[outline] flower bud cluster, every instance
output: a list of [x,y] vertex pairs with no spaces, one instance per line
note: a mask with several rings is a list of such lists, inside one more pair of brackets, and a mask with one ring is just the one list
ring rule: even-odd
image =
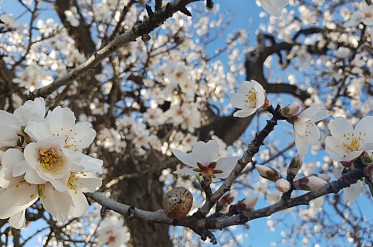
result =
[[284,193],[290,190],[291,186],[290,182],[287,180],[281,177],[280,173],[276,170],[273,168],[263,165],[255,165],[255,167],[259,173],[261,177],[262,177],[270,181],[275,182],[275,186],[277,190]]
[[[329,180],[330,180],[330,176],[323,174],[314,174],[301,178],[293,182],[294,189],[301,190],[313,191],[321,188],[326,185]],[[291,188],[291,183],[286,179],[282,178],[279,172],[273,168],[267,166],[261,165],[255,165],[255,167],[259,173],[260,176],[273,182],[275,182],[276,189],[283,193],[288,192]],[[287,169],[287,174],[291,181],[296,176],[300,169],[302,165],[302,161],[301,156],[298,155],[292,159]]]

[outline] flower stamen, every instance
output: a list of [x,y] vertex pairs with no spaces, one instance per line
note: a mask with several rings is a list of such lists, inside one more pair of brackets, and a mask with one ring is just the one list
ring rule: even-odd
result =
[[245,94],[246,98],[244,101],[245,102],[245,106],[248,108],[254,108],[256,107],[257,93],[254,88],[252,88]]
[[50,172],[57,173],[60,167],[61,167],[64,165],[64,161],[62,156],[58,155],[56,151],[53,149],[46,150],[44,149],[40,149],[39,152],[39,163],[44,172]]

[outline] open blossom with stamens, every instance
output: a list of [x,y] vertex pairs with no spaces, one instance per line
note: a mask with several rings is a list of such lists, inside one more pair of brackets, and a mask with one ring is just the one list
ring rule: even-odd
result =
[[320,129],[316,126],[316,122],[320,121],[326,118],[329,114],[327,110],[321,109],[317,107],[309,107],[296,117],[294,122],[295,142],[298,152],[301,156],[305,155],[308,151],[308,146],[314,144],[318,142],[320,138]]
[[53,111],[49,112],[45,120],[41,121],[30,121],[25,130],[25,131],[32,140],[37,141],[52,138],[61,138],[64,142],[63,147],[65,148],[65,152],[73,156],[75,161],[73,169],[81,171],[100,171],[102,163],[102,161],[95,159],[83,154],[82,150],[90,145],[96,136],[96,131],[94,130],[89,122],[83,122],[75,123],[76,119],[73,112],[68,108],[56,107]]
[[185,153],[181,151],[177,150],[172,151],[175,156],[190,168],[181,168],[173,173],[177,174],[186,174],[195,176],[197,174],[209,179],[217,179],[226,178],[229,174],[238,161],[239,157],[226,157],[216,160],[219,152],[219,147],[216,141],[211,140],[207,143],[200,141],[194,145],[191,153]]
[[0,116],[2,120],[0,124],[0,130],[7,134],[0,134],[0,147],[2,151],[0,175],[0,202],[0,219],[10,218],[10,223],[13,227],[20,228],[25,222],[25,210],[39,198],[45,210],[51,214],[59,221],[64,222],[70,216],[79,217],[88,210],[88,203],[83,192],[94,192],[101,184],[101,179],[95,174],[101,170],[102,161],[83,154],[83,149],[89,146],[95,137],[96,133],[92,128],[91,124],[86,122],[80,123],[75,123],[75,117],[73,112],[67,108],[58,107],[52,111],[45,118],[45,106],[43,98],[38,98],[33,101],[28,101],[12,114],[0,110]]
[[373,130],[372,126],[373,120],[373,116],[366,116],[360,120],[354,128],[350,122],[343,117],[337,117],[332,121],[330,122],[329,127],[332,136],[328,136],[326,139],[326,150],[332,159],[336,161],[350,161],[360,156],[364,151],[373,150]]
[[125,243],[129,240],[130,236],[127,226],[123,226],[123,219],[121,219],[119,215],[112,215],[114,216],[107,217],[101,222],[100,227],[97,233],[98,233],[98,243],[101,247],[104,243],[105,244],[109,247],[117,247],[124,246]]
[[232,95],[231,102],[233,106],[240,109],[232,115],[235,117],[247,117],[253,114],[260,108],[265,104],[266,99],[266,95],[264,90],[262,86],[257,82],[252,80],[250,81],[246,81],[242,83],[239,87],[240,93],[235,93]]
[[289,4],[289,0],[259,0],[260,4],[266,12],[267,12],[271,15],[277,17],[281,15],[281,12],[282,8]]

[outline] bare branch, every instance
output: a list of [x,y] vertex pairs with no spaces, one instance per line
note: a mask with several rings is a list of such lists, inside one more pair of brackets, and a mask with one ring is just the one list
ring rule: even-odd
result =
[[168,4],[155,14],[154,17],[147,20],[134,25],[132,29],[120,35],[107,45],[98,51],[90,57],[83,63],[78,66],[72,70],[64,76],[56,80],[47,86],[30,93],[30,98],[34,98],[39,96],[43,96],[45,97],[53,92],[59,88],[59,87],[64,86],[70,83],[89,71],[94,69],[103,60],[108,57],[113,53],[119,48],[135,40],[145,34],[148,34],[162,24],[169,18],[174,14],[187,5],[198,0],[178,0]]

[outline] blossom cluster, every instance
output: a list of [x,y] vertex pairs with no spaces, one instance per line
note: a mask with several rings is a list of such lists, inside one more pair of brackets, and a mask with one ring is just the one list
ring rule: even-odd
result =
[[[366,183],[370,184],[372,179],[373,171],[373,157],[371,152],[373,149],[373,131],[369,127],[373,122],[373,116],[366,116],[357,124],[355,129],[344,117],[337,117],[328,125],[332,136],[327,137],[325,143],[327,152],[333,160],[343,162],[342,165],[349,170],[358,169],[354,165],[354,160],[359,158],[364,160],[364,171],[367,175],[367,179]],[[294,178],[300,169],[302,157],[308,152],[308,146],[315,144],[320,141],[321,136],[320,131],[316,124],[329,116],[329,111],[325,110],[320,107],[312,106],[301,112],[301,105],[294,103],[284,107],[281,111],[282,116],[294,127],[295,144],[299,154],[292,162],[289,166],[288,173]],[[187,154],[179,150],[173,150],[173,154],[181,161],[189,167],[177,170],[174,174],[184,174],[202,176],[205,180],[214,181],[227,177],[239,159],[236,157],[227,157],[216,160],[218,153],[218,145],[214,140],[207,143],[199,142],[195,144],[191,153]],[[236,117],[247,117],[253,114],[260,108],[265,108],[269,107],[269,101],[267,100],[265,90],[258,82],[253,80],[243,82],[239,87],[240,92],[232,95],[231,104],[240,109],[232,115]],[[293,181],[293,189],[313,191],[319,189],[327,184],[330,178],[327,174],[311,174]],[[291,187],[289,180],[282,178],[280,174],[276,169],[262,165],[255,165],[256,168],[261,176],[270,181],[275,182],[277,190],[284,193],[289,191]],[[361,190],[362,184],[360,181],[345,190],[345,201],[355,201]]]
[[1,159],[0,182],[1,191],[0,196],[0,218],[10,218],[10,224],[16,228],[22,227],[25,222],[25,210],[39,199],[45,209],[60,222],[65,222],[69,216],[78,217],[85,213],[88,208],[88,203],[83,193],[95,191],[102,183],[101,178],[98,178],[96,173],[100,172],[103,161],[83,154],[83,150],[91,144],[97,134],[89,122],[76,122],[74,114],[69,108],[57,107],[46,114],[46,106],[43,98],[37,98],[32,101],[27,101],[12,114],[5,111],[0,111],[0,116],[2,120],[0,124],[0,139]]

